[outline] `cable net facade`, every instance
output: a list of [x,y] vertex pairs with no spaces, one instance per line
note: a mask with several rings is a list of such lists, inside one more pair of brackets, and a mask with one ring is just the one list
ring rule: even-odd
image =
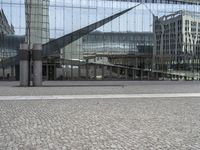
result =
[[[141,5],[133,9],[100,27],[88,34],[80,37],[72,43],[61,48],[59,51],[44,58],[44,66],[43,70],[44,78],[49,80],[60,79],[68,79],[85,78],[88,73],[91,79],[102,75],[102,67],[106,68],[104,72],[106,77],[110,75],[109,68],[116,67],[112,73],[114,77],[120,72],[120,77],[124,77],[125,72],[123,68],[131,68],[146,69],[150,71],[155,70],[164,72],[188,74],[197,78],[199,70],[199,56],[200,52],[199,31],[199,17],[200,7],[198,1],[184,1],[179,0],[175,1],[167,0],[44,0],[9,0],[0,0],[1,16],[1,31],[0,56],[1,63],[0,76],[5,78],[6,74],[10,73],[10,63],[16,67],[17,59],[10,61],[10,58],[18,55],[18,47],[20,43],[25,42],[32,44],[37,43],[44,44],[55,39],[83,28],[98,21],[132,7],[140,3]],[[5,31],[5,24],[9,31],[2,32],[3,28]],[[97,71],[92,69],[96,63]],[[121,72],[116,69],[119,66],[121,67]]]

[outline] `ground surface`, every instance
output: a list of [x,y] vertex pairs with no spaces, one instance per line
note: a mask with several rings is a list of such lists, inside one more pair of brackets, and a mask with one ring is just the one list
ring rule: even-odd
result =
[[135,94],[142,93],[187,93],[200,93],[200,81],[172,81],[174,82],[166,81],[102,81],[53,81],[49,82],[44,82],[44,87],[32,87],[28,88],[20,87],[18,82],[0,82],[0,96],[3,96],[8,95],[6,96],[15,95],[72,95],[105,94],[132,94],[137,93]]
[[[62,100],[46,100],[0,101],[0,150],[14,149],[27,150],[42,150],[49,149],[53,150],[57,149],[76,150],[93,150],[97,149],[108,150],[141,150],[170,149],[196,150],[200,149],[200,97],[164,98],[127,98],[119,99],[105,98]],[[51,82],[45,83],[46,87],[34,88],[27,88],[15,87],[19,84],[16,82],[0,82],[0,96],[25,95],[84,95],[97,94],[101,95],[110,94],[131,94],[148,93],[152,94],[165,93],[200,93],[200,82],[194,82],[125,82],[121,81],[113,82]]]

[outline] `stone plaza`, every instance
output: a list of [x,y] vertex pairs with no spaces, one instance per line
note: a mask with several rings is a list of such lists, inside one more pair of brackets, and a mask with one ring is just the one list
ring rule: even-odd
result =
[[[99,149],[106,150],[156,150],[165,149],[194,150],[200,149],[200,101],[199,97],[191,97],[193,96],[183,97],[139,98],[87,98],[63,99],[47,100],[43,99],[31,100],[16,100],[15,96],[31,96],[76,95],[100,95],[104,96],[108,94],[114,95],[117,94],[153,94],[158,93],[162,94],[191,93],[200,93],[200,84],[197,82],[187,82],[183,81],[165,82],[156,81],[142,82],[112,81],[104,82],[90,81],[80,82],[71,81],[67,82],[46,82],[44,87],[32,88],[27,88],[17,87],[18,82],[1,82],[0,91],[0,149],[4,150],[93,150]],[[2,99],[13,95],[13,100],[2,100]]]

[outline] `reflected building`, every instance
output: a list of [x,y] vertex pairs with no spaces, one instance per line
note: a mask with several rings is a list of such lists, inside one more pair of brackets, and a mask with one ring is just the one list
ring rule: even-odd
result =
[[32,45],[34,43],[43,44],[49,41],[50,37],[49,26],[49,0],[25,0],[25,4],[26,30],[26,42],[29,43],[29,41]]
[[[198,70],[200,45],[199,35],[200,29],[199,12],[199,5],[196,5],[198,1],[182,0],[175,1],[171,0],[105,0],[100,1],[96,0],[87,3],[88,0],[74,1],[65,1],[35,0],[25,0],[25,3],[18,4],[15,0],[10,0],[10,5],[3,1],[0,5],[5,10],[8,20],[6,18],[2,10],[0,14],[1,24],[1,35],[0,39],[1,43],[1,57],[10,57],[14,56],[14,62],[10,58],[0,62],[2,68],[19,65],[18,49],[20,43],[26,42],[31,44],[36,43],[42,44],[43,70],[44,79],[53,80],[63,77],[70,79],[74,76],[78,77],[91,75],[93,77],[98,76],[98,70],[103,74],[102,68],[105,68],[104,72],[111,71],[106,75],[113,74],[123,74],[128,70],[137,70],[137,76],[142,76],[141,70],[151,71],[153,66],[154,71],[185,70],[191,71]],[[16,17],[22,16],[22,18],[16,21],[14,16],[16,11]],[[10,22],[13,22],[16,32],[19,36],[14,34],[14,28]],[[184,11],[177,10],[190,10],[194,8],[194,12]],[[90,70],[93,70],[91,74]]]
[[191,12],[187,11],[177,11],[175,13],[157,18],[159,17],[154,17],[154,31],[155,35],[154,50],[154,54],[155,68],[159,70],[162,69],[167,70],[165,69],[184,70],[198,69],[200,49],[200,14],[198,13]]
[[[15,33],[13,25],[8,23],[8,21],[4,13],[3,9],[1,9],[0,12],[0,62],[1,60],[2,59],[7,58],[12,56],[16,54],[16,51],[12,51],[12,49],[8,49],[10,48],[4,45],[8,45],[7,42],[5,42],[3,41],[7,39],[7,36],[11,35],[15,35],[13,34]],[[10,42],[9,44],[11,44]]]
[[15,33],[14,28],[12,24],[11,25],[9,24],[7,19],[4,13],[3,9],[0,9],[0,33],[3,34],[14,34]]
[[118,53],[129,53],[138,52],[138,46],[153,46],[153,33],[151,32],[94,32],[88,35],[83,38],[83,51],[88,53],[89,52],[93,53],[94,52],[99,52]]

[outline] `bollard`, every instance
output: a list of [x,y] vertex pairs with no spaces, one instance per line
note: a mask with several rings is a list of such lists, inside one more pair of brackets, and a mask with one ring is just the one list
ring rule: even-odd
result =
[[42,86],[42,45],[40,44],[34,44],[32,49],[32,53],[33,67],[33,86]]
[[19,57],[20,55],[20,86],[28,86],[29,82],[29,72],[28,74],[29,68],[29,57],[28,44],[20,44]]

